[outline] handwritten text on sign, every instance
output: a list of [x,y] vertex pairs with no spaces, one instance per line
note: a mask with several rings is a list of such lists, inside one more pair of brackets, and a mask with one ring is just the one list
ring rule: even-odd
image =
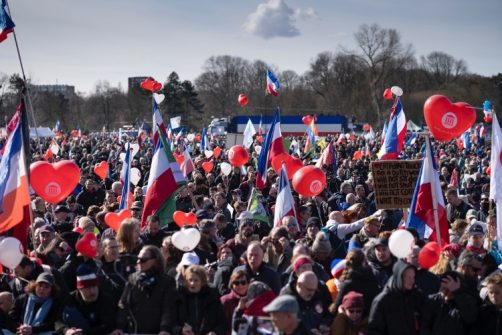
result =
[[386,161],[376,161],[371,163],[371,170],[373,175],[376,204],[378,209],[406,208],[410,207],[422,160],[408,160],[404,161],[392,160]]

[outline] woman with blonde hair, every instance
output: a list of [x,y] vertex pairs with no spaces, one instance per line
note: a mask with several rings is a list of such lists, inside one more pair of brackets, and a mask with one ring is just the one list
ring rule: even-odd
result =
[[115,265],[116,267],[116,272],[120,274],[125,282],[129,276],[129,275],[135,272],[137,256],[142,246],[140,238],[140,223],[137,219],[131,218],[123,221],[120,226],[116,237],[119,247],[119,257]]

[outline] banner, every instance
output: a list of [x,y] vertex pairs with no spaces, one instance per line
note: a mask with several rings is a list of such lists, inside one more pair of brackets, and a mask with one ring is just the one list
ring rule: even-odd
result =
[[410,208],[410,207],[422,160],[388,160],[386,161],[375,161],[371,163],[370,168],[373,178],[376,206],[379,209]]

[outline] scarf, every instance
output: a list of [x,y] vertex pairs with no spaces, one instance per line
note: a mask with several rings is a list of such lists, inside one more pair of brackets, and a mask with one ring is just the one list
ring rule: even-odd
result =
[[[24,316],[23,323],[32,326],[39,326],[45,319],[51,309],[53,302],[53,297],[40,298],[33,294],[29,294]],[[39,308],[35,314],[35,305],[41,305]]]
[[150,293],[153,287],[157,282],[157,278],[156,273],[154,273],[150,271],[146,272],[140,272],[137,278],[137,282],[139,287],[142,292]]

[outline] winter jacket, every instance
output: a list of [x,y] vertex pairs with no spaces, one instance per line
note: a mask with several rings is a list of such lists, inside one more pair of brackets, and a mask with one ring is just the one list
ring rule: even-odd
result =
[[67,260],[64,264],[59,270],[64,278],[65,282],[67,286],[70,291],[74,291],[76,288],[76,273],[77,269],[80,265],[84,264],[88,266],[97,273],[98,269],[96,262],[92,259],[87,258],[83,256],[77,256],[74,254],[70,254],[67,259]]
[[274,249],[271,242],[269,243],[265,251],[264,256],[264,260],[268,265],[279,273],[283,273],[288,267],[291,263],[292,254],[292,250],[288,244],[281,254],[277,254]]
[[425,301],[422,317],[420,335],[431,335],[435,334],[442,335],[446,335],[450,334],[455,335],[469,334],[469,329],[476,320],[478,309],[474,298],[459,289],[455,294],[454,299],[446,301],[440,292],[429,296]]
[[439,277],[431,272],[425,269],[418,269],[416,275],[415,279],[417,288],[426,296],[437,293],[439,290],[441,281]]
[[219,262],[217,268],[216,272],[214,276],[213,285],[218,291],[220,295],[224,295],[230,292],[230,288],[228,286],[231,274],[235,266],[234,261],[232,256],[231,258],[227,258]]
[[299,317],[307,329],[318,329],[320,325],[324,325],[328,327],[331,325],[333,318],[329,311],[329,307],[331,303],[331,298],[327,289],[323,283],[319,283],[318,289],[310,301],[305,301],[298,293],[296,289],[296,281],[285,287],[281,291],[281,295],[290,295],[295,297],[299,305]]
[[[12,307],[8,314],[7,329],[15,333],[17,328],[23,324],[25,312],[27,306],[29,294],[23,294],[16,298]],[[37,326],[32,326],[32,334],[35,334],[45,332],[52,332],[55,328],[55,323],[59,316],[61,312],[62,302],[58,296],[53,296],[53,302],[49,312],[41,324]]]
[[424,299],[423,294],[415,288],[406,291],[403,287],[402,275],[406,269],[411,268],[416,269],[412,266],[402,261],[399,261],[394,265],[393,274],[384,289],[373,301],[370,313],[368,330],[367,335],[418,335],[419,325]]
[[494,305],[489,302],[484,304],[480,309],[475,327],[478,331],[478,335],[502,335],[502,309],[499,309]]
[[364,334],[368,326],[368,321],[367,317],[363,318],[357,325],[352,322],[345,314],[338,314],[333,321],[331,328],[331,335],[357,335]]
[[335,303],[335,310],[338,310],[338,307],[342,304],[343,298],[348,292],[353,291],[363,294],[364,300],[365,311],[364,315],[369,315],[371,305],[374,299],[381,291],[373,274],[370,268],[364,267],[353,269],[347,279],[341,283],[337,296]]
[[220,300],[222,304],[224,311],[225,316],[225,320],[226,326],[225,324],[226,335],[230,335],[232,331],[232,322],[233,314],[241,298],[235,291],[231,290],[230,293],[227,294],[221,297]]
[[72,292],[60,318],[56,323],[56,333],[64,335],[66,331],[72,327],[83,330],[84,335],[102,335],[107,334],[115,329],[115,322],[117,305],[111,296],[106,292],[101,290],[96,301],[90,303],[84,302],[78,291]]
[[31,273],[25,277],[26,281],[16,278],[13,279],[10,284],[12,294],[14,299],[23,294],[24,294],[24,290],[29,281],[36,280],[39,274],[46,272],[50,273],[53,275],[55,282],[59,289],[61,299],[66,299],[69,293],[68,287],[64,278],[60,272],[56,269],[52,268],[47,265],[40,265],[36,262],[33,262],[32,265],[33,269]]
[[262,263],[258,269],[259,270],[254,273],[247,263],[246,264],[238,267],[234,269],[234,272],[239,270],[243,270],[247,274],[247,278],[253,281],[260,281],[266,284],[271,288],[274,293],[279,294],[281,288],[280,281],[280,277],[278,273],[264,263]]
[[[177,308],[179,305],[178,295],[175,289],[175,284],[172,279],[163,274],[149,275],[147,276],[143,273],[136,272],[130,276],[118,305],[117,314],[117,328],[125,332],[138,333],[157,333],[161,331],[171,332],[177,319]],[[146,280],[143,278],[150,278]]]
[[383,288],[386,284],[388,280],[393,274],[393,266],[396,259],[392,255],[392,263],[386,266],[380,263],[376,257],[375,252],[375,248],[376,246],[372,239],[367,247],[366,252],[367,259],[370,267],[378,284],[380,288]]
[[218,335],[225,335],[227,324],[223,308],[217,290],[206,285],[197,293],[191,293],[184,287],[179,288],[180,303],[177,306],[179,312],[177,325],[173,330],[172,334],[177,335],[181,334],[182,327],[185,323],[191,326],[195,335],[205,335],[210,332],[214,332]]

